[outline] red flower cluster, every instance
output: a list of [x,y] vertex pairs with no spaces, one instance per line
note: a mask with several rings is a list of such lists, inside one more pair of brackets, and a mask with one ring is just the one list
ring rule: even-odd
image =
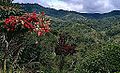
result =
[[77,45],[65,44],[65,39],[64,35],[60,35],[59,41],[55,49],[55,53],[58,55],[66,55],[70,54],[71,55],[75,53],[76,53],[77,50],[75,50],[76,46]]
[[67,54],[71,53],[69,54],[71,54],[75,53],[75,49],[77,47],[74,45],[65,44],[62,49],[63,52]]
[[21,16],[10,16],[9,18],[5,19],[5,23],[3,27],[9,31],[15,31],[18,26],[22,27],[20,28],[22,29],[23,28],[30,29],[28,30],[33,31],[37,33],[39,37],[40,36],[44,33],[47,32],[51,31],[50,30],[49,26],[50,24],[50,20],[46,18],[45,14],[44,13],[43,11],[41,14],[37,14],[34,12],[32,13],[27,13]]

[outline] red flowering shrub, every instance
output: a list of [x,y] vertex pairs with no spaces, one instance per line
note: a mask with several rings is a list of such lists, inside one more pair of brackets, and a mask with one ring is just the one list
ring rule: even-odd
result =
[[65,41],[66,39],[64,35],[60,35],[60,38],[58,39],[59,41],[55,49],[55,53],[58,55],[66,55],[70,54],[71,55],[75,53],[76,53],[77,50],[75,50],[76,46],[77,45],[66,44]]
[[36,32],[38,36],[41,36],[43,33],[51,31],[50,30],[49,26],[50,24],[50,19],[46,18],[45,14],[44,13],[43,11],[41,14],[37,14],[34,12],[32,13],[25,13],[24,15],[20,16],[10,16],[9,18],[5,19],[5,21],[3,22],[5,22],[2,27],[6,29],[7,31],[11,31],[12,32],[20,30],[27,29],[27,30],[32,32],[32,31]]

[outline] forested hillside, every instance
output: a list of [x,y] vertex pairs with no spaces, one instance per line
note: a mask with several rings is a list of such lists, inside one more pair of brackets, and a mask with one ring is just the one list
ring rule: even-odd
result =
[[97,13],[80,13],[73,11],[57,10],[51,8],[47,8],[42,6],[38,4],[32,4],[26,3],[28,4],[20,4],[23,10],[28,11],[26,12],[31,12],[36,11],[38,13],[41,11],[45,11],[46,14],[53,17],[59,17],[59,18],[72,13],[73,14],[78,14],[88,18],[93,18],[97,19],[101,18],[114,16],[119,15],[120,15],[120,10],[115,10],[108,13],[101,13],[103,14]]
[[[58,31],[59,30],[60,32],[60,30],[72,32],[74,31],[76,34],[82,34],[80,33],[81,32],[83,33],[84,35],[85,33],[81,31],[83,31],[86,30],[86,31],[90,30],[100,34],[100,35],[104,35],[104,37],[108,37],[104,39],[107,41],[109,40],[106,39],[111,38],[109,39],[110,42],[110,39],[112,39],[114,36],[119,35],[120,18],[120,12],[119,10],[115,10],[108,13],[102,13],[104,14],[96,13],[80,13],[72,11],[57,10],[49,8],[46,8],[41,6],[37,4],[21,4],[23,10],[28,11],[26,12],[30,12],[37,11],[35,12],[39,13],[39,11],[44,11],[46,14],[47,15],[51,17],[52,21],[52,28],[53,28]],[[84,28],[81,30],[80,30],[83,26]],[[70,29],[74,28],[73,29],[73,30]],[[78,31],[80,31],[78,33],[77,32]],[[85,32],[88,33],[90,32]],[[63,30],[64,29],[66,30]]]
[[[21,9],[19,11],[22,13],[18,14],[17,10],[13,9],[11,13],[7,14],[5,14],[11,11],[11,10],[7,12],[5,10],[1,10],[0,15],[1,13],[1,18],[0,16],[1,21],[10,16],[11,15],[15,15],[20,16],[25,13],[31,13],[33,12],[45,14],[41,11],[44,11],[46,16],[50,19],[50,32],[47,33],[40,37],[36,37],[35,33],[31,34],[31,33],[24,34],[25,35],[23,38],[23,34],[20,34],[22,36],[17,36],[13,39],[19,39],[12,42],[25,42],[21,47],[23,48],[21,49],[20,50],[20,54],[16,56],[18,57],[13,65],[12,71],[15,72],[30,73],[28,72],[35,73],[85,73],[119,73],[120,71],[120,11],[118,10],[113,11],[108,13],[101,14],[97,13],[79,13],[72,11],[57,10],[43,7],[37,4],[19,4]],[[11,70],[10,66],[14,58],[14,55],[16,55],[15,51],[14,53],[10,54],[13,56],[9,56],[7,62],[7,66],[8,70]],[[3,47],[0,47],[1,48],[0,53],[1,51],[0,58],[1,60],[0,65],[3,65],[3,51],[4,44]],[[16,50],[14,49],[9,51],[11,52],[10,53]],[[11,43],[11,45],[15,46],[14,43]],[[1,43],[0,43],[1,46],[3,44]],[[3,16],[6,15],[6,17]]]

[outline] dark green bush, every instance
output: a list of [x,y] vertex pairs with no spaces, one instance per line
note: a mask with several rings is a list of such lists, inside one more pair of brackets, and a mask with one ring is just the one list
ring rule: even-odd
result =
[[120,72],[120,46],[118,45],[107,45],[102,48],[102,49],[95,53],[92,53],[90,56],[90,54],[85,57],[82,61],[84,61],[81,63],[81,67],[82,66],[80,71],[83,73],[106,73],[110,72],[111,73],[116,72]]

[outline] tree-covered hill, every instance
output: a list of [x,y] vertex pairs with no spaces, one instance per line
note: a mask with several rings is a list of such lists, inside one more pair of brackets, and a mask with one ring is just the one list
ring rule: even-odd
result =
[[[52,21],[51,28],[52,28],[54,32],[52,33],[57,36],[58,36],[59,33],[65,33],[69,34],[67,42],[70,44],[76,44],[77,46],[77,50],[79,50],[79,51],[77,56],[79,60],[80,61],[75,64],[79,64],[74,67],[79,70],[77,71],[73,71],[76,73],[108,73],[108,72],[112,73],[116,72],[120,72],[120,61],[118,60],[120,56],[118,53],[120,53],[120,50],[118,46],[120,43],[120,11],[118,10],[113,11],[106,13],[101,14],[99,13],[80,13],[72,11],[58,10],[53,9],[49,8],[45,8],[37,4],[21,4],[23,9],[28,11],[29,12],[37,11],[38,12],[42,10],[45,11],[46,14],[51,17]],[[114,64],[113,62],[114,60]]]
[[[46,17],[50,18],[50,32],[43,35],[44,36],[38,37],[34,34],[36,33],[26,33],[24,37],[20,33],[20,36],[14,36],[13,39],[14,41],[10,43],[10,55],[7,60],[7,65],[8,71],[11,70],[14,72],[29,73],[119,73],[120,71],[120,19],[120,11],[118,10],[107,13],[100,14],[98,13],[80,13],[72,11],[58,10],[43,7],[43,6],[36,4],[16,4],[21,6],[19,11],[15,10],[14,9],[10,10],[11,8],[7,6],[8,10],[7,11],[3,9],[0,12],[0,20],[2,21],[12,15],[13,16],[15,15],[20,16],[27,13],[28,17],[32,15],[29,14],[33,12],[33,17],[35,16],[34,12],[41,13],[42,13],[43,16],[45,11],[45,13]],[[17,55],[16,63],[12,65],[13,69],[9,68],[14,58],[14,52],[18,51],[20,50],[16,50],[19,43],[23,42],[24,42],[23,46],[21,46],[22,48],[19,55]],[[0,40],[0,43],[3,47],[0,46],[0,65],[3,65],[3,52],[4,43],[1,42],[3,40]],[[0,36],[2,36],[2,33],[0,33]],[[14,42],[18,43],[18,44],[14,44]],[[1,26],[3,24],[1,23],[0,23]],[[37,24],[36,27],[38,27]],[[43,21],[42,19],[41,22]],[[10,33],[5,33],[8,34]]]
[[72,14],[81,15],[88,18],[96,18],[94,19],[98,18],[97,19],[101,18],[114,16],[119,15],[120,15],[120,11],[119,10],[115,10],[107,13],[101,13],[103,14],[97,13],[80,13],[73,11],[60,10],[56,10],[51,8],[46,8],[38,4],[31,4],[27,3],[29,4],[19,4],[23,7],[21,8],[28,12],[30,12],[37,11],[35,12],[45,11],[46,14],[53,17],[57,17],[60,18],[64,16],[72,13]]

